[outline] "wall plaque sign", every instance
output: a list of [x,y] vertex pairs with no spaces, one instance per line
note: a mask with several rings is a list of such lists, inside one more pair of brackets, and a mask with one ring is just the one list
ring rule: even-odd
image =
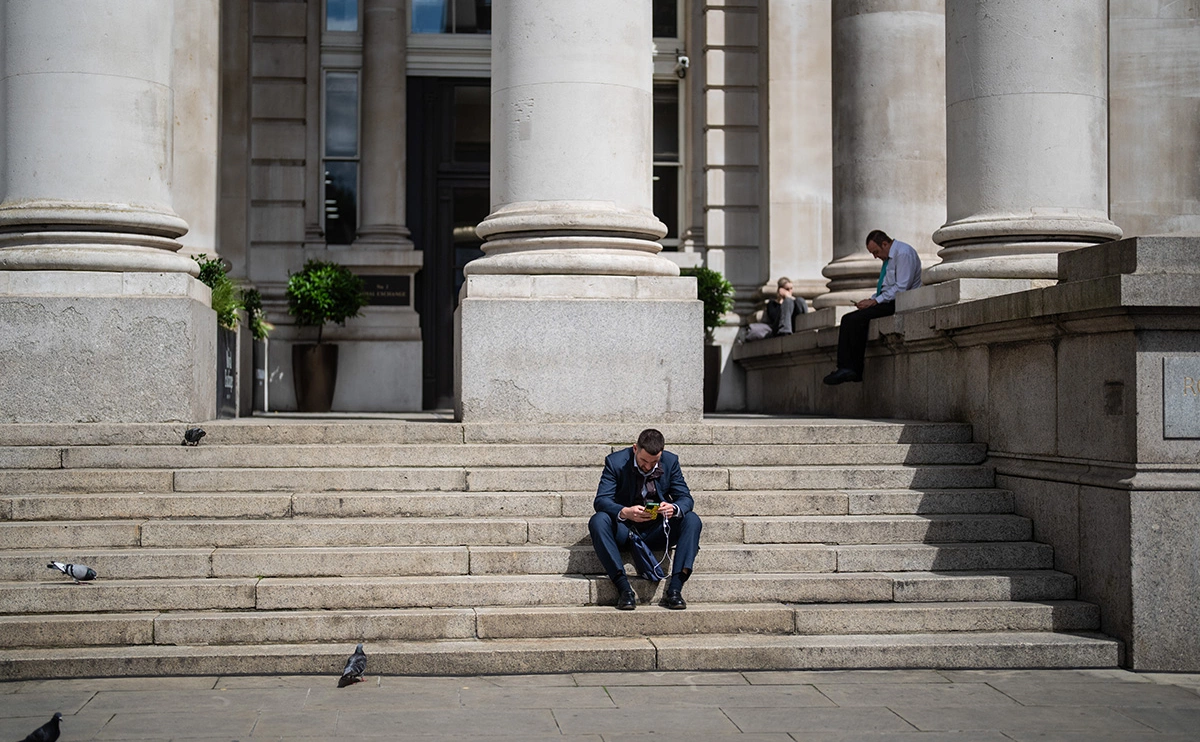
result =
[[1164,439],[1200,439],[1200,356],[1188,355],[1184,356],[1168,356],[1163,358],[1163,413]]
[[380,306],[411,306],[411,276],[405,275],[386,275],[370,274],[360,276],[364,283],[364,288],[369,300],[369,305]]

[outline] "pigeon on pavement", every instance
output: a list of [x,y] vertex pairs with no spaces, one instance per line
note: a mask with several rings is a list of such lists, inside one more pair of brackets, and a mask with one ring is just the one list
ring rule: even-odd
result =
[[24,742],[56,742],[60,735],[59,723],[62,717],[62,712],[56,712],[48,722],[32,732],[21,741]]
[[188,446],[197,446],[206,433],[202,428],[196,427],[194,428],[186,429],[181,445]]
[[347,663],[338,682],[338,687],[341,688],[363,680],[362,676],[365,671],[367,659],[363,649],[363,643],[358,643],[354,652],[348,659]]
[[76,584],[81,584],[85,581],[90,581],[96,578],[97,574],[94,569],[80,564],[66,564],[56,561],[49,563],[46,567],[56,569],[75,580]]

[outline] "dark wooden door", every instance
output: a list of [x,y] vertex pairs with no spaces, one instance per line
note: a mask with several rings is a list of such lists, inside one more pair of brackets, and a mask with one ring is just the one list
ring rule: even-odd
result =
[[489,81],[466,78],[427,78],[409,77],[408,158],[408,221],[416,248],[424,251],[424,265],[416,280],[416,307],[420,315],[424,353],[423,372],[423,406],[427,409],[442,409],[454,406],[454,381],[453,314],[456,308],[465,264],[483,254],[473,227],[489,214],[489,144],[490,130]]

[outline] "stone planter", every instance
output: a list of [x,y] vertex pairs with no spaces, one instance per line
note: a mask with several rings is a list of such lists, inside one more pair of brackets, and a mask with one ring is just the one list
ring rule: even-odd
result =
[[293,383],[298,410],[302,412],[327,412],[331,410],[336,382],[338,349],[335,344],[297,344],[292,346]]

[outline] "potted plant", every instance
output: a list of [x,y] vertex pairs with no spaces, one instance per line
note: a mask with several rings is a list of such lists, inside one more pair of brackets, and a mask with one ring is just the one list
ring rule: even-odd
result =
[[217,316],[217,417],[237,417],[237,330],[240,319],[240,311],[244,308],[241,294],[236,283],[228,276],[229,267],[218,258],[209,258],[205,253],[193,257],[200,267],[199,280],[211,289],[211,306]]
[[326,412],[331,409],[337,375],[337,345],[323,343],[323,328],[326,323],[333,322],[344,326],[347,319],[358,316],[368,300],[362,280],[345,267],[335,263],[315,260],[309,260],[301,271],[290,275],[286,292],[289,314],[295,318],[299,326],[317,326],[317,343],[295,343],[292,348],[293,380],[298,409],[307,412]]
[[698,297],[704,305],[705,346],[704,355],[704,412],[715,412],[719,390],[721,366],[721,349],[714,341],[714,329],[725,324],[723,316],[733,308],[734,286],[719,272],[702,266],[681,269],[681,275],[694,276],[697,280]]

